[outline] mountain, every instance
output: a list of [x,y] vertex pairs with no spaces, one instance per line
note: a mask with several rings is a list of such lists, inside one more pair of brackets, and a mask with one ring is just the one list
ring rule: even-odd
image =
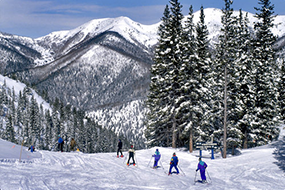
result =
[[[59,98],[63,103],[73,105],[86,111],[102,125],[128,137],[128,139],[133,141],[143,147],[144,138],[143,133],[144,127],[143,123],[145,110],[143,104],[147,94],[150,81],[150,74],[149,70],[151,65],[154,52],[154,48],[157,41],[157,30],[159,23],[152,25],[143,25],[133,21],[126,17],[119,17],[117,18],[110,18],[93,20],[72,30],[54,32],[46,36],[34,39],[2,33],[0,33],[0,74],[6,75],[17,78],[33,86],[39,92],[44,92],[51,99]],[[221,25],[221,18],[222,12],[218,9],[205,9],[205,22],[208,27],[210,40],[213,47],[217,41]],[[273,31],[280,39],[284,39],[285,33],[285,16],[277,16],[275,20],[276,26]],[[248,13],[251,29],[256,20],[252,14]],[[275,47],[278,49],[284,49],[284,41],[280,40]],[[194,22],[198,21],[200,12],[194,13]]]

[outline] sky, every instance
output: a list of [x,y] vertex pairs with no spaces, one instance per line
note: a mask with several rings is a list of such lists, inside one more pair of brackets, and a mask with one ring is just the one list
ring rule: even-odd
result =
[[[169,0],[79,0],[0,0],[0,31],[11,34],[34,38],[41,37],[55,31],[70,30],[75,28],[93,19],[106,18],[113,18],[121,16],[125,16],[139,23],[148,25],[158,23],[163,15],[164,8],[168,4],[169,6]],[[193,6],[194,11],[198,11],[203,4],[203,8],[217,8],[222,9],[224,6],[224,0],[182,0],[178,1],[183,5],[183,14],[187,16],[190,5]],[[232,7],[236,10],[241,9],[248,12],[255,13],[254,7],[260,7],[259,0],[234,0]],[[285,0],[271,0],[271,3],[275,5],[275,14],[281,15],[285,15]]]

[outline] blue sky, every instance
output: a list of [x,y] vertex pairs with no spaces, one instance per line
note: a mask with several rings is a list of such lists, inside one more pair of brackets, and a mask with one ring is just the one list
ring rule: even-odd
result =
[[[69,30],[77,27],[91,20],[101,18],[112,18],[122,16],[126,16],[135,21],[144,24],[154,24],[160,21],[166,4],[169,4],[169,0],[0,0],[0,31],[13,34],[35,38],[49,34],[50,32],[62,30]],[[194,11],[198,11],[202,4],[206,8],[212,7],[222,9],[224,6],[224,0],[181,0],[179,1],[183,6],[183,14],[187,16],[190,5],[193,5]],[[258,0],[235,0],[232,7],[236,10],[240,9],[254,13],[255,13],[254,7],[259,7]],[[275,5],[275,13],[279,15],[285,15],[285,0],[271,0],[271,3]]]

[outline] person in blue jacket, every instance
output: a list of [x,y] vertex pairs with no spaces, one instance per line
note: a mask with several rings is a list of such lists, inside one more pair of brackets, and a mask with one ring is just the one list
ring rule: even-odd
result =
[[158,163],[159,159],[160,159],[161,155],[158,149],[156,149],[155,154],[151,156],[154,157],[154,164],[153,168],[157,168],[158,166],[157,167]]
[[175,153],[173,153],[173,157],[171,158],[170,165],[169,174],[168,175],[172,174],[172,169],[174,166],[177,172],[175,173],[179,174],[179,171],[177,167],[178,163],[178,158]]
[[35,151],[35,148],[32,144],[31,147],[30,146],[28,150],[32,150],[30,151],[33,152]]
[[207,164],[206,163],[202,161],[201,157],[200,156],[198,165],[196,171],[196,173],[199,169],[200,170],[201,180],[202,178],[202,183],[205,183],[206,181],[206,177],[205,173],[207,166]]
[[58,148],[62,153],[63,151],[63,146],[64,142],[62,138],[61,138],[59,134],[58,144]]

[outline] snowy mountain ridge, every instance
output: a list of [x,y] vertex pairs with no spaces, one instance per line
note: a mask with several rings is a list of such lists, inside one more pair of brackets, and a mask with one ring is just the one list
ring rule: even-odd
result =
[[[157,43],[157,37],[156,33],[158,24],[150,25],[143,25],[139,23],[135,22],[130,19],[126,17],[116,17],[118,18],[113,18],[95,19],[88,22],[74,29],[67,31],[63,31],[53,32],[45,36],[35,39],[35,43],[40,44],[44,43],[46,45],[50,44],[51,45],[46,47],[51,48],[54,46],[59,46],[62,44],[66,43],[68,39],[73,39],[72,43],[68,44],[68,46],[64,48],[66,50],[62,53],[67,53],[72,47],[94,36],[98,35],[107,31],[111,31],[116,32],[123,36],[125,39],[134,44],[140,45],[144,44],[146,47],[150,48]],[[42,61],[38,60],[38,61],[43,63],[46,61],[43,59]],[[76,39],[73,38],[76,36]],[[45,43],[50,42],[52,43]]]
[[[53,32],[45,36],[34,39],[26,37],[0,33],[0,40],[4,39],[15,39],[24,45],[25,45],[38,51],[42,56],[34,60],[35,66],[39,66],[50,63],[56,59],[56,52],[53,51],[53,47],[65,44],[72,39],[72,43],[68,44],[61,53],[66,53],[75,45],[91,37],[107,31],[117,32],[130,42],[135,44],[139,43],[144,45],[149,48],[153,47],[157,42],[157,30],[160,22],[152,25],[144,25],[122,16],[123,17],[96,19],[92,20],[76,28],[71,30],[59,31]],[[204,8],[205,19],[209,32],[209,39],[212,41],[216,41],[220,32],[221,22],[222,10],[215,8]],[[285,35],[285,15],[279,15],[274,19],[275,26],[272,30],[276,36],[281,37]],[[244,16],[247,13],[250,23],[250,27],[253,28],[253,25],[257,20],[252,13],[250,13],[243,11]],[[200,11],[194,12],[194,23],[198,23]],[[238,17],[239,11],[234,11],[234,15]],[[187,15],[183,18],[186,20]]]

